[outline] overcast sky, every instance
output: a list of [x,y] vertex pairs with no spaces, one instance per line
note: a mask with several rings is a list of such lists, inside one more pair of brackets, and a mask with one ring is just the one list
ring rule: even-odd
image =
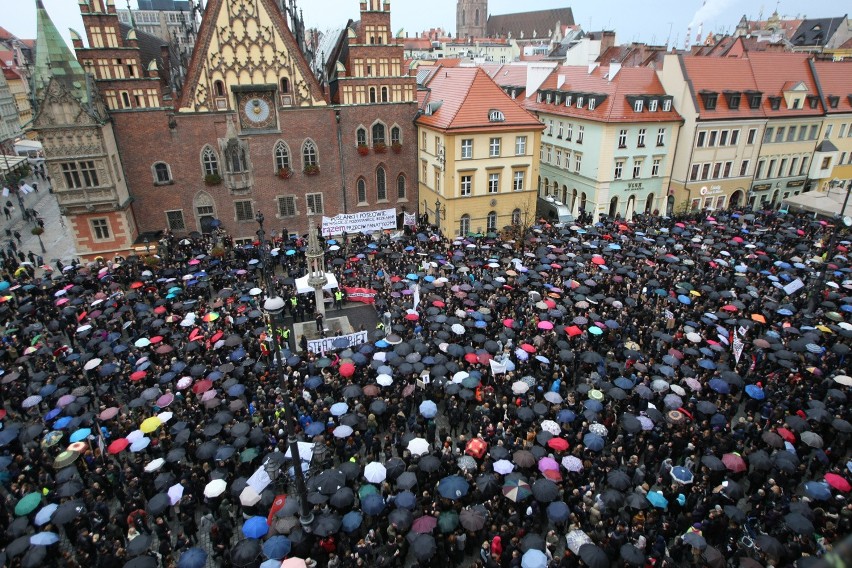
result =
[[[709,31],[732,32],[742,14],[754,20],[762,13],[765,20],[776,8],[776,2],[769,0],[707,0],[702,4],[702,0],[656,0],[651,3],[632,0],[612,0],[598,3],[584,2],[576,5],[564,0],[489,0],[490,14],[502,14],[520,11],[573,6],[575,21],[587,30],[611,29],[617,31],[617,41],[624,43],[636,41],[658,44],[670,43],[682,48],[688,25],[693,24],[692,34],[694,38],[698,24],[702,22],[705,36]],[[411,35],[432,27],[443,27],[447,32],[455,33],[455,0],[392,0],[392,24],[394,32],[403,29]],[[299,4],[303,10],[308,27],[317,27],[323,30],[344,25],[348,18],[358,19],[358,0],[302,0]],[[3,10],[0,24],[19,37],[35,38],[35,0],[1,0],[4,5],[15,3],[16,10]],[[788,16],[830,17],[843,15],[847,10],[842,6],[828,0],[792,1],[777,3],[779,13]],[[42,0],[57,27],[68,39],[67,29],[71,27],[84,33],[77,0]],[[116,0],[117,6],[124,7],[127,0]],[[131,0],[131,5],[135,7],[137,0]]]

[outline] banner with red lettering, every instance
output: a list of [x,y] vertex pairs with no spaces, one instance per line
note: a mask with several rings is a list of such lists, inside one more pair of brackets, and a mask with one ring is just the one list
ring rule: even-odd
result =
[[352,301],[370,304],[374,304],[377,291],[369,288],[351,287],[343,287],[343,289],[346,294],[347,301]]

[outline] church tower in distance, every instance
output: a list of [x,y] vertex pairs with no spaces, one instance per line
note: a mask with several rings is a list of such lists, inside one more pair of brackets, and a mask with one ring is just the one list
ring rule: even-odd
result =
[[456,35],[457,39],[462,40],[466,38],[479,38],[486,37],[486,30],[488,10],[488,4],[487,0],[458,0],[457,5],[457,20]]

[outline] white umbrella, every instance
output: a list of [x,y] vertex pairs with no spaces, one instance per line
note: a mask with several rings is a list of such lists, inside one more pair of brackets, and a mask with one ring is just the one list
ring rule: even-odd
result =
[[156,471],[162,467],[165,463],[165,458],[156,458],[144,466],[144,471],[148,472],[152,472]]
[[670,387],[671,391],[680,396],[684,396],[686,395],[686,391],[680,386],[675,384],[671,384]]
[[427,440],[417,437],[419,438],[413,438],[408,444],[407,448],[411,454],[417,456],[425,454],[429,451],[429,444]]
[[469,377],[469,373],[465,371],[458,371],[453,375],[452,380],[453,383],[461,383],[465,378]]
[[241,493],[239,497],[240,503],[244,506],[252,506],[256,504],[261,501],[261,496],[250,486],[246,486]]
[[512,384],[512,392],[515,394],[522,394],[526,393],[529,389],[529,385],[522,381],[517,381]]
[[561,395],[555,392],[550,391],[544,394],[544,399],[553,404],[559,404],[563,402],[563,399]]
[[504,475],[510,473],[514,470],[514,464],[507,460],[503,459],[504,460],[499,460],[493,464],[493,468],[495,472]]
[[137,429],[128,434],[126,438],[131,444],[141,439],[145,436],[142,431]]
[[579,472],[585,469],[581,460],[575,456],[564,456],[561,462],[562,466],[568,471],[575,472]]
[[101,364],[102,360],[99,358],[93,358],[86,362],[84,366],[85,371],[86,370],[91,370],[97,367],[97,366]]
[[345,425],[341,425],[336,427],[333,431],[334,436],[337,438],[347,438],[353,433],[353,429],[349,426]]
[[668,390],[670,386],[668,382],[661,379],[655,379],[651,384],[651,389],[656,392],[664,392]]
[[178,483],[169,488],[167,493],[170,498],[171,505],[173,506],[177,504],[183,496],[184,492],[184,487]]
[[385,374],[381,374],[377,376],[376,382],[381,386],[389,386],[393,384],[393,379],[391,375]]
[[543,431],[547,431],[557,437],[561,432],[561,428],[558,423],[552,420],[545,420],[541,423],[541,427]]
[[847,386],[852,386],[852,377],[845,375],[837,375],[832,379],[836,382],[842,385]]
[[249,293],[250,296],[256,296],[261,294],[262,292],[263,291],[259,288],[255,287],[250,290]]
[[162,412],[156,416],[160,419],[161,423],[165,423],[167,422],[173,418],[173,413],[168,411],[164,412]]
[[364,474],[364,478],[371,483],[380,483],[384,481],[386,477],[386,469],[384,465],[378,462],[371,462],[365,467]]
[[451,326],[451,331],[457,335],[463,335],[465,331],[464,326],[460,324],[456,323]]
[[599,423],[594,423],[589,426],[589,431],[602,437],[606,437],[608,435],[608,431],[606,427]]
[[217,479],[208,483],[204,490],[204,496],[208,498],[214,498],[220,496],[226,490],[227,484],[224,479]]
[[566,546],[575,554],[579,554],[580,547],[585,544],[593,544],[591,538],[584,532],[580,530],[573,530],[566,535]]
[[698,333],[694,332],[691,332],[686,334],[686,338],[690,341],[694,343],[698,343],[701,342],[702,338],[701,337]]

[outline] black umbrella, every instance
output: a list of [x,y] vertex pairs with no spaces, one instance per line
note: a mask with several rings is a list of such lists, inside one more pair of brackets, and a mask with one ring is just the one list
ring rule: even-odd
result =
[[619,491],[623,491],[630,487],[632,480],[623,470],[613,470],[608,473],[607,478],[607,484],[611,487]]
[[801,535],[813,533],[815,529],[812,522],[800,513],[789,513],[784,518],[785,525],[794,532]]
[[[262,549],[260,541],[256,539],[244,539],[236,544],[230,551],[230,557],[231,563],[234,567],[247,568],[256,565],[256,561],[260,557]],[[293,543],[292,532],[290,538]]]
[[610,561],[603,549],[593,544],[588,543],[581,546],[579,550],[579,555],[583,562],[590,568],[609,568],[610,564]]
[[413,521],[412,512],[406,509],[397,508],[390,512],[388,516],[388,522],[395,525],[397,529],[404,532],[409,530]]
[[768,555],[774,558],[780,558],[784,556],[785,552],[785,548],[781,542],[775,538],[767,534],[761,534],[756,537],[755,544],[758,548]]
[[130,541],[126,549],[128,556],[138,556],[145,553],[149,550],[153,540],[152,535],[141,533]]
[[531,549],[539,550],[545,553],[546,547],[544,539],[540,534],[534,532],[530,532],[523,537],[520,544],[520,549],[524,553]]
[[548,479],[538,479],[532,484],[531,488],[534,496],[537,501],[545,503],[551,502],[558,498],[559,494],[559,487],[552,481]]
[[409,490],[413,488],[417,485],[418,481],[415,472],[403,472],[396,480],[396,484],[398,488],[405,490]]
[[644,553],[631,543],[625,543],[620,548],[620,553],[621,557],[628,565],[639,566],[644,566],[645,562],[645,557]]
[[339,516],[333,513],[325,513],[317,516],[312,526],[313,533],[321,537],[325,537],[337,533],[341,525],[341,520]]
[[166,493],[158,493],[149,500],[147,506],[147,510],[151,515],[158,516],[169,508],[171,504],[169,495]]
[[86,512],[86,508],[84,502],[80,500],[65,502],[59,506],[51,517],[51,521],[59,525],[67,524],[68,523]]
[[411,549],[416,559],[421,562],[425,562],[433,557],[437,549],[435,540],[433,536],[429,534],[418,534],[411,543]]

